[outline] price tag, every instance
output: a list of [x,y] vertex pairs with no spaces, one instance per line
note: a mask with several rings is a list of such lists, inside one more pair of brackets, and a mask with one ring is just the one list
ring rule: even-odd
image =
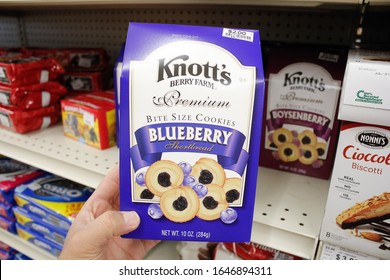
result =
[[90,126],[94,126],[94,115],[90,113],[86,112],[85,112],[83,116],[84,123]]
[[253,42],[254,38],[254,33],[250,31],[241,30],[225,28],[223,30],[222,36],[225,37],[240,40],[251,42]]
[[320,260],[378,260],[379,258],[368,255],[362,253],[347,249],[337,246],[328,244],[324,244],[322,250],[320,258]]

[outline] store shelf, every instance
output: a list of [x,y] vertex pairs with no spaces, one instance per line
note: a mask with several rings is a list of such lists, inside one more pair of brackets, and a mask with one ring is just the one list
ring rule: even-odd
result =
[[7,156],[28,164],[74,181],[91,187],[96,188],[104,176],[112,167],[118,163],[118,147],[113,147],[106,150],[100,150],[86,145],[64,136],[61,124],[53,127],[25,134],[18,134],[0,128],[0,154]]
[[[279,0],[275,1],[269,0],[183,0],[147,0],[147,5],[154,5],[177,4],[183,5],[184,4],[189,4],[226,5],[253,5],[276,6],[287,6],[310,7],[314,7],[323,5],[334,4],[340,5],[341,4],[358,4],[360,0],[297,0],[299,1],[291,0]],[[87,5],[94,6],[105,6],[109,5],[110,7],[128,5],[146,5],[145,1],[139,0],[115,0],[111,1],[99,0],[84,0],[80,1],[74,0],[60,0],[56,1],[34,0],[0,0],[0,6],[22,7],[41,6],[49,7],[60,6],[83,6]]]
[[329,181],[265,168],[260,168],[257,183],[257,189],[253,228],[252,233],[252,241],[307,259],[314,259],[324,210],[326,202],[329,185]]
[[17,235],[11,233],[1,228],[0,229],[0,240],[13,248],[18,251],[33,259],[38,260],[52,260],[57,259],[57,257],[49,253],[29,242],[25,240],[24,240]]
[[[252,241],[309,259],[314,258],[324,208],[326,201],[329,181],[263,168],[259,168],[259,172],[257,184],[257,193],[252,237]],[[18,134],[4,130],[0,130],[0,153],[45,170],[95,188],[111,167],[118,163],[118,151],[116,147],[101,151],[68,138],[63,135],[61,125],[43,130],[26,134]]]

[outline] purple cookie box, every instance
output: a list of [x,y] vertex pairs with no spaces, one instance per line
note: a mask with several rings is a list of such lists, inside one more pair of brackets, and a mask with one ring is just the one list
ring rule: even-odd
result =
[[[222,35],[224,28],[161,24],[129,23],[127,39],[123,60],[123,68],[121,77],[120,114],[120,139],[119,143],[120,149],[120,207],[122,211],[135,210],[140,216],[142,222],[136,230],[122,237],[129,238],[134,238],[158,240],[204,241],[249,242],[251,238],[258,169],[263,108],[264,96],[264,79],[259,30],[245,30],[253,33],[252,42],[224,37]],[[131,145],[131,123],[128,116],[132,113],[129,105],[131,94],[131,83],[128,77],[131,76],[130,61],[143,61],[156,49],[168,44],[184,40],[189,41],[200,41],[215,45],[233,54],[242,65],[255,67],[255,79],[253,109],[250,130],[250,139],[245,172],[245,193],[242,199],[242,206],[234,208],[238,217],[236,221],[229,224],[223,222],[219,219],[212,221],[201,220],[197,217],[187,222],[181,223],[175,223],[165,218],[153,219],[148,215],[148,208],[151,203],[136,203],[132,201],[131,185],[133,181],[131,177],[131,163],[133,159],[130,153]]]

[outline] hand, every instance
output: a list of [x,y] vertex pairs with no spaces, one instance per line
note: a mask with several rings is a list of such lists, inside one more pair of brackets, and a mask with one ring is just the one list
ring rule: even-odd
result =
[[142,259],[150,249],[156,245],[159,241],[129,239],[121,238],[121,235],[128,233],[136,229],[139,225],[140,219],[137,213],[133,211],[129,212],[119,212],[119,168],[117,166],[107,174],[98,187],[84,205],[78,214],[69,231],[66,238],[63,250],[58,259]]

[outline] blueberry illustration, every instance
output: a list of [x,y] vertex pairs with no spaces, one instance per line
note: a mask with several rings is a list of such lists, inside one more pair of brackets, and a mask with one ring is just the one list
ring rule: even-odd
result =
[[159,204],[150,204],[148,208],[148,213],[151,218],[155,219],[159,219],[163,216],[163,212],[162,212]]
[[136,177],[136,183],[141,186],[145,186],[145,172],[141,172],[137,174]]
[[196,184],[198,183],[195,178],[194,176],[188,175],[189,176],[185,176],[182,184],[184,186],[188,186],[192,187]]
[[208,192],[208,190],[207,186],[204,185],[200,183],[196,183],[198,184],[195,184],[192,188],[197,194],[199,198],[201,198],[205,196]]
[[232,224],[236,220],[238,216],[236,211],[235,210],[231,208],[224,209],[221,213],[220,217],[223,223],[228,224]]
[[177,165],[179,165],[183,171],[184,175],[186,176],[190,174],[192,170],[192,168],[190,164],[186,162],[181,162]]

